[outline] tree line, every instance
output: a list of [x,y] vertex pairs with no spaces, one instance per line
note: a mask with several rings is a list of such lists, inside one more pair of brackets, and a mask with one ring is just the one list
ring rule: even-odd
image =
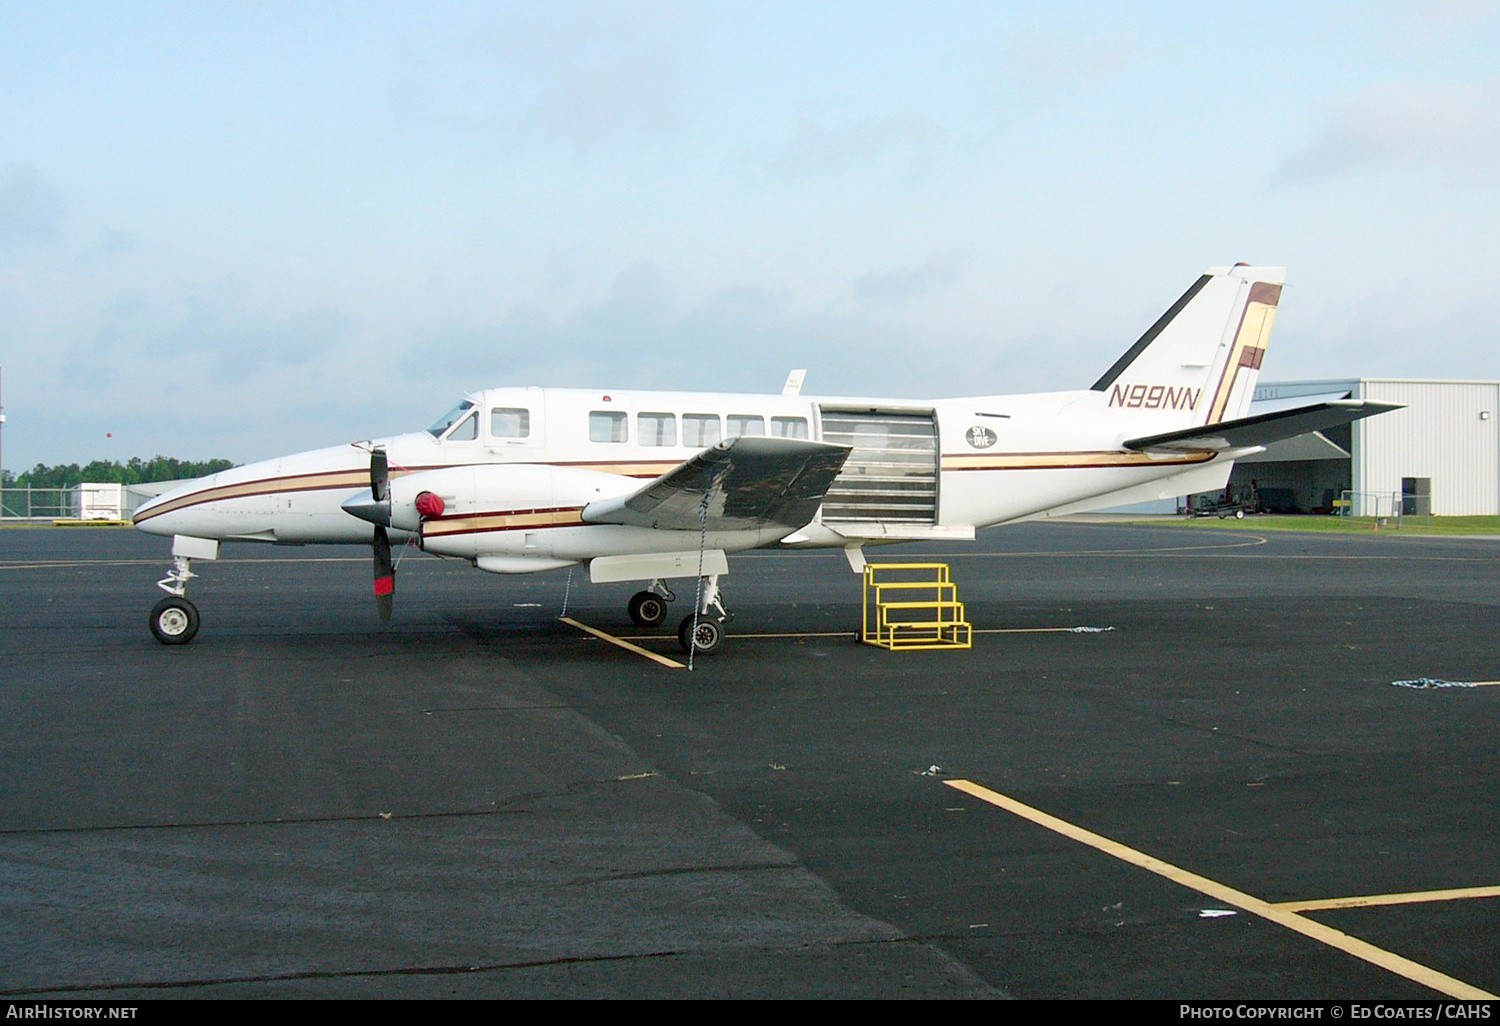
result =
[[188,461],[158,455],[148,460],[133,457],[125,463],[97,460],[81,467],[77,464],[49,466],[40,463],[31,469],[17,475],[7,470],[3,472],[4,487],[71,488],[82,483],[109,483],[136,484],[197,478],[236,466],[231,460]]

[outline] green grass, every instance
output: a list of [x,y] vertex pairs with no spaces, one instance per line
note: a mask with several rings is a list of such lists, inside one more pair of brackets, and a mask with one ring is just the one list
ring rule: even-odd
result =
[[1191,526],[1260,531],[1287,531],[1356,534],[1393,533],[1419,535],[1500,535],[1500,516],[1403,517],[1400,521],[1385,519],[1378,523],[1373,517],[1349,517],[1263,514],[1248,515],[1240,521],[1231,517],[1221,520],[1214,516],[1190,518],[1182,517],[1153,521],[1174,526]]

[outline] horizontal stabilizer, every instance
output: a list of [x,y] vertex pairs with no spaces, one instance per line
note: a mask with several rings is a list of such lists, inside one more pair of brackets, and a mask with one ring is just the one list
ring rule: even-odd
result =
[[849,447],[789,438],[756,436],[736,438],[701,452],[631,495],[596,501],[582,510],[582,521],[593,524],[615,524],[670,530],[746,530],[777,526],[793,530],[809,524],[851,451]]
[[1321,402],[1233,420],[1128,440],[1124,444],[1125,448],[1138,451],[1183,452],[1220,451],[1261,446],[1286,439],[1343,425],[1359,419],[1402,408],[1400,404],[1367,400],[1345,399]]

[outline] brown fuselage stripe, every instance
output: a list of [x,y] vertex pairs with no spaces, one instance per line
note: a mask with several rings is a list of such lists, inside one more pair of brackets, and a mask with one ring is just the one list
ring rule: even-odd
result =
[[[1144,453],[1105,451],[1097,452],[1017,453],[991,456],[958,454],[942,456],[942,470],[1082,469],[1148,465],[1163,466],[1201,463],[1213,458],[1213,453],[1192,454],[1170,459],[1152,459]],[[281,493],[353,489],[369,485],[368,470],[358,469],[310,473],[259,479],[197,491],[135,516],[136,525],[163,514],[206,503]],[[553,465],[638,478],[655,478],[677,467],[679,463],[611,462],[556,463]],[[492,530],[520,529],[525,526],[564,526],[563,521],[529,525],[458,528],[430,531],[431,526],[473,518],[469,516],[428,522],[428,534],[453,534]],[[448,469],[465,464],[391,468],[392,479],[415,473]],[[560,509],[549,511],[519,511],[481,515],[485,517],[506,517],[564,512]],[[582,523],[576,516],[571,523]]]
[[1211,452],[1195,453],[1164,459],[1152,459],[1147,453],[1104,451],[1100,452],[1055,452],[998,454],[993,456],[979,456],[964,454],[943,455],[941,468],[945,471],[1060,469],[1085,469],[1129,467],[1190,465],[1210,461],[1216,454]]
[[[319,491],[370,486],[368,469],[310,473],[262,479],[215,487],[192,493],[150,510],[134,519],[137,524],[159,515],[204,503],[288,492]],[[449,469],[448,465],[408,468],[390,468],[389,475],[392,479],[410,474],[432,470]]]
[[[320,472],[261,479],[216,487],[193,493],[152,509],[134,520],[137,524],[162,514],[205,503],[286,492],[315,491],[368,486],[368,469],[360,469]],[[657,463],[636,461],[594,462],[554,463],[573,469],[591,470],[637,478],[655,478],[675,468],[681,462]],[[401,468],[391,467],[390,478],[428,471],[449,469],[473,464],[454,464]]]
[[573,469],[588,470],[638,478],[653,478],[658,477],[678,467],[682,461],[667,462],[619,461],[590,461],[586,462],[556,462],[549,465]]

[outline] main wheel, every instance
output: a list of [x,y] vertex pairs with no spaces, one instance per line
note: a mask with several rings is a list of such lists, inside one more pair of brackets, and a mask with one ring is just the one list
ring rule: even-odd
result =
[[707,615],[698,617],[695,629],[693,616],[688,616],[683,620],[679,630],[679,640],[684,652],[691,654],[695,646],[697,653],[705,655],[715,654],[723,644],[724,634],[721,622]]
[[631,619],[638,625],[644,627],[657,627],[665,621],[668,613],[668,603],[659,595],[650,591],[643,591],[633,595],[628,604],[628,612]]
[[170,596],[155,604],[150,615],[150,627],[152,632],[161,643],[169,645],[181,645],[190,642],[198,631],[200,623],[199,613],[193,603],[182,597]]

